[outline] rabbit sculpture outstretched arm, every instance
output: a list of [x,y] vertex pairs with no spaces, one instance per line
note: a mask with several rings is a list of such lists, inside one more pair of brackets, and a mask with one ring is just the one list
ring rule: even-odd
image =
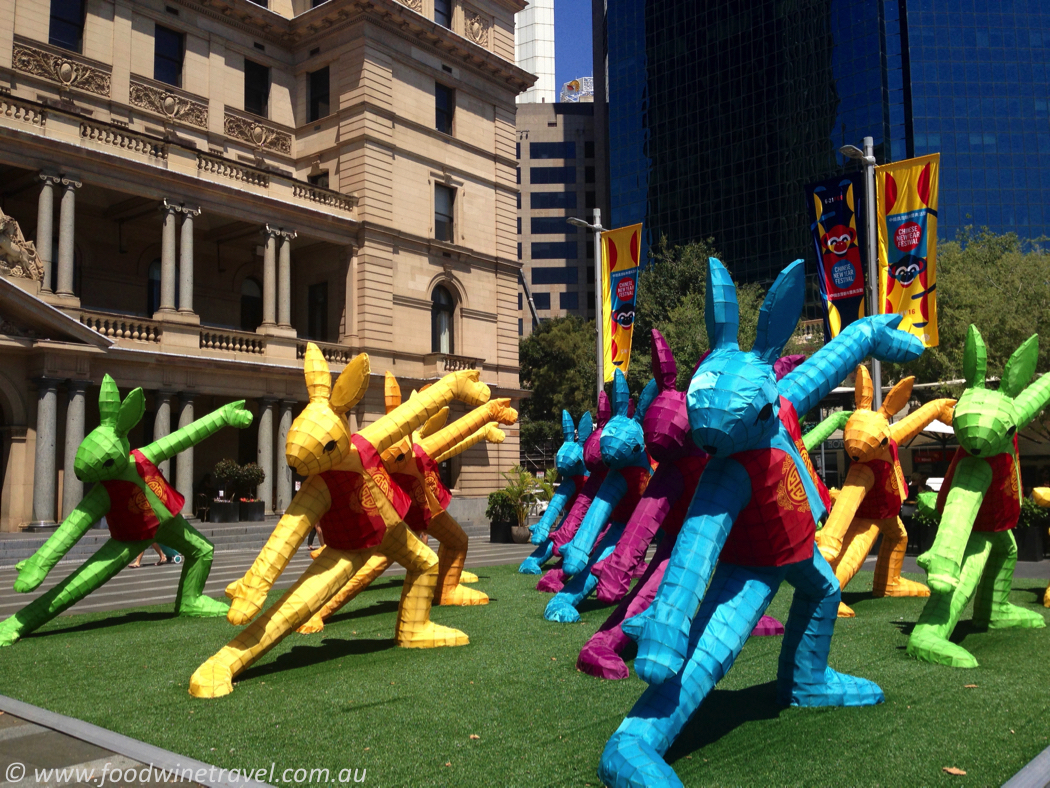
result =
[[530,527],[532,544],[543,545],[560,520],[563,520],[576,497],[581,491],[588,474],[584,461],[584,444],[593,431],[592,419],[589,410],[580,418],[578,438],[576,427],[568,411],[563,411],[562,416],[563,443],[556,456],[556,465],[559,475],[559,485],[540,521]]

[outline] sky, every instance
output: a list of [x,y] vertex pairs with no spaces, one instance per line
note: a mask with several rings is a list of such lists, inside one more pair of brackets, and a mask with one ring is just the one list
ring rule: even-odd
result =
[[591,0],[555,0],[555,50],[556,88],[559,92],[564,83],[581,76],[593,76],[591,25]]

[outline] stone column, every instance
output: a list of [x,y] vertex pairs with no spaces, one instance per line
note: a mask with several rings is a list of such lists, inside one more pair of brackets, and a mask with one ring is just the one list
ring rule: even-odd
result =
[[36,381],[38,392],[35,457],[34,463],[33,510],[33,527],[45,527],[55,525],[56,477],[56,464],[57,380],[44,378]]
[[265,242],[263,276],[263,326],[276,326],[275,292],[276,288],[276,237],[280,230],[267,224],[264,228],[264,236]]
[[64,188],[60,205],[60,220],[59,235],[57,295],[73,297],[75,244],[75,190],[81,186],[81,182],[68,177],[62,177],[61,183]]
[[265,481],[256,492],[257,497],[264,502],[264,511],[269,515],[273,503],[271,491],[273,483],[274,461],[273,430],[273,416],[276,399],[268,397],[259,398],[259,413],[257,455],[257,462],[266,475]]
[[283,328],[290,328],[291,291],[290,272],[290,247],[291,241],[298,236],[295,231],[282,230],[279,235],[281,239],[279,251],[278,270],[277,305],[277,321],[279,326]]
[[35,246],[43,271],[42,292],[50,293],[53,289],[53,284],[51,280],[51,265],[53,258],[54,186],[62,181],[59,176],[40,173],[39,177],[43,183],[38,200],[38,216]]
[[85,389],[88,381],[74,380],[67,382],[68,398],[65,433],[63,494],[62,503],[62,516],[66,518],[82,499],[84,494],[84,485],[75,475],[74,468],[77,451],[85,436]]
[[280,514],[286,510],[293,496],[292,470],[285,458],[285,454],[288,436],[293,419],[293,409],[297,403],[293,400],[281,400],[278,430],[278,444],[276,448],[275,462],[277,478],[277,504],[276,511]]
[[165,199],[162,203],[161,208],[163,219],[161,263],[161,288],[159,312],[176,312],[175,306],[176,252],[176,217],[179,207]]
[[[158,440],[170,434],[171,416],[171,404],[172,392],[164,391],[157,391],[155,395],[156,403],[156,409],[153,440]],[[165,460],[156,465],[165,478],[170,480],[169,472],[170,460]]]
[[201,209],[183,205],[180,209],[183,215],[180,239],[179,270],[180,282],[178,312],[188,314],[193,314],[194,261],[193,234],[194,218],[201,213]]
[[[193,498],[194,470],[194,446],[190,445],[176,456],[176,476],[175,485],[176,489],[185,499],[182,511],[183,516],[188,519],[193,516],[195,502]],[[179,429],[189,426],[194,420],[194,403],[192,394],[180,393],[179,397],[180,405],[178,424]]]

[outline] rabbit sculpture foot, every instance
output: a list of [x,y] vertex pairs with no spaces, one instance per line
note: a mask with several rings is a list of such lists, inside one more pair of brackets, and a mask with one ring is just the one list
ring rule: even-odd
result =
[[192,600],[183,602],[177,611],[178,615],[190,617],[225,617],[229,610],[229,603],[201,595]]
[[200,666],[191,677],[189,691],[192,696],[199,698],[215,698],[227,695],[233,692],[232,671],[228,666],[213,657]]
[[469,639],[466,634],[458,630],[436,624],[429,620],[421,629],[415,632],[403,632],[398,640],[399,646],[407,648],[426,648],[462,646],[469,644]]

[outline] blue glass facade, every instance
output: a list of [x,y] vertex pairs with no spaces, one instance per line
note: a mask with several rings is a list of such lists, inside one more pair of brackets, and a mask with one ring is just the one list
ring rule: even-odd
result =
[[941,151],[940,237],[951,239],[963,225],[973,224],[1032,238],[1050,234],[1050,4],[1043,0],[694,0],[616,0],[608,3],[605,21],[612,226],[644,221],[651,242],[664,237],[673,244],[711,236],[737,277],[754,281],[770,280],[791,258],[806,257],[815,272],[802,186],[856,166],[836,152],[840,146],[873,137],[879,163]]

